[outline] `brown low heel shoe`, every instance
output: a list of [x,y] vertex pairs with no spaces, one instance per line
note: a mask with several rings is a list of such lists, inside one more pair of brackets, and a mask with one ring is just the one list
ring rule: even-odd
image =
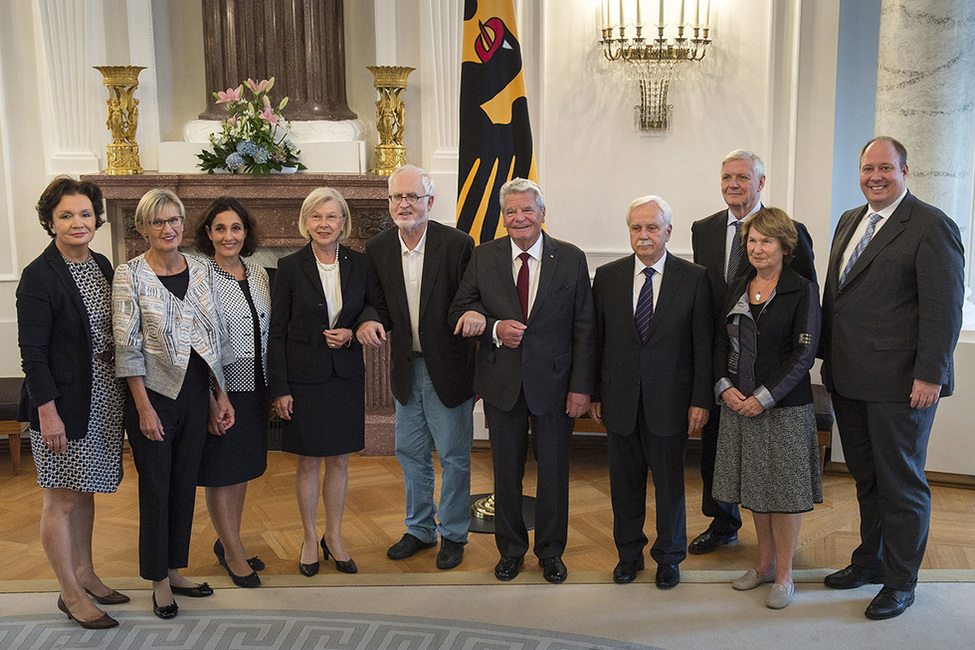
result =
[[105,612],[100,618],[90,621],[85,621],[75,618],[68,609],[61,596],[59,596],[57,606],[71,620],[75,620],[83,629],[106,629],[115,627],[119,625],[118,621],[114,619]]
[[122,604],[130,602],[130,597],[118,591],[114,590],[109,594],[105,596],[98,596],[89,590],[85,589],[86,593],[96,602],[101,605],[111,605]]

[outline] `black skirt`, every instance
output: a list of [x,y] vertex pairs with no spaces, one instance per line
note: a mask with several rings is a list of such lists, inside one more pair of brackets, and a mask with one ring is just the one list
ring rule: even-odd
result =
[[199,486],[216,487],[233,485],[249,481],[259,477],[265,472],[267,463],[268,400],[264,391],[230,391],[228,395],[235,412],[235,424],[221,436],[207,435],[197,482]]
[[320,384],[291,384],[293,403],[292,421],[286,421],[282,436],[282,450],[303,456],[326,457],[358,452],[364,448],[364,423],[365,419],[364,396],[364,374],[347,378],[332,377],[328,382]]

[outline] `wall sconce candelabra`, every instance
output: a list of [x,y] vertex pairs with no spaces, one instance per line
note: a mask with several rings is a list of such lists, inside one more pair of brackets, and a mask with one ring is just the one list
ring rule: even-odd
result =
[[[678,64],[687,61],[699,61],[703,59],[710,44],[710,0],[704,0],[704,21],[700,21],[702,0],[690,0],[694,5],[694,17],[692,25],[685,22],[685,0],[679,2],[676,37],[665,38],[665,14],[673,14],[676,0],[670,1],[670,11],[665,11],[666,0],[657,0],[658,18],[656,24],[643,23],[643,5],[651,3],[655,0],[619,0],[617,14],[614,0],[602,0],[601,12],[600,43],[607,61],[620,62],[625,75],[639,83],[641,100],[637,108],[637,127],[645,133],[660,133],[669,129],[672,107],[667,102],[670,81],[675,77]],[[627,12],[630,16],[635,7],[635,22],[627,23]],[[627,30],[633,27],[633,36],[628,36]]]

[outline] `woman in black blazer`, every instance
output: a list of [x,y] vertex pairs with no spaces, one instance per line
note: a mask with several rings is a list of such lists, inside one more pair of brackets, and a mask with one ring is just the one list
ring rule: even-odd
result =
[[[347,488],[349,454],[364,448],[364,366],[361,347],[353,335],[363,309],[379,301],[379,286],[366,256],[339,244],[351,234],[352,226],[347,203],[334,188],[317,188],[303,201],[298,222],[300,231],[310,244],[279,261],[272,294],[272,309],[268,343],[268,373],[270,393],[274,400],[271,411],[290,423],[283,435],[283,450],[298,455],[296,489],[304,536],[299,559],[299,571],[308,577],[318,573],[316,517],[320,490],[326,515],[325,530],[320,542],[326,561],[332,553],[337,569],[350,574],[358,570],[344,547],[340,532]],[[319,468],[325,458],[324,480],[319,482]]]
[[44,190],[36,207],[41,225],[53,240],[43,253],[24,269],[17,291],[18,333],[25,380],[18,419],[28,422],[38,485],[45,489],[40,528],[42,545],[61,586],[57,607],[87,630],[118,626],[118,622],[95,605],[127,603],[130,598],[106,586],[93,571],[91,542],[94,516],[94,493],[115,493],[121,478],[123,384],[115,377],[111,303],[112,266],[106,257],[88,249],[96,229],[104,223],[102,194],[97,185],[59,176]]

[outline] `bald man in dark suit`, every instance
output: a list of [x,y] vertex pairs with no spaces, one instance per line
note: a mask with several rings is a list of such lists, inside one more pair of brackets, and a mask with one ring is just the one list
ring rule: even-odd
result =
[[[713,295],[714,321],[716,327],[724,326],[725,318],[724,309],[729,284],[750,271],[751,265],[740,242],[740,226],[744,219],[762,208],[761,193],[765,183],[764,163],[755,153],[739,148],[726,155],[721,165],[721,191],[728,208],[695,222],[692,226],[693,261],[707,269]],[[717,441],[720,407],[713,404],[709,419],[702,429],[701,472],[703,483],[702,510],[704,515],[713,518],[708,528],[690,543],[688,550],[692,555],[710,553],[723,545],[735,542],[741,522],[738,506],[717,501],[712,496],[713,475]],[[790,266],[802,276],[815,283],[816,279],[811,237],[803,224],[793,221],[799,237]]]
[[831,249],[823,300],[823,381],[831,394],[846,464],[856,483],[860,514],[860,545],[853,551],[851,565],[824,578],[828,587],[846,589],[872,583],[884,585],[864,612],[868,619],[887,619],[903,613],[914,601],[915,586],[928,535],[931,501],[924,470],[927,446],[939,398],[951,395],[953,388],[953,354],[962,322],[964,252],[958,228],[942,211],[917,199],[906,189],[907,151],[901,143],[886,136],[869,141],[860,155],[860,185],[868,204],[843,213],[837,225]]
[[490,433],[495,485],[495,537],[501,557],[494,570],[497,578],[504,581],[515,578],[529,548],[528,533],[522,517],[522,481],[527,451],[529,419],[537,460],[536,521],[534,550],[547,581],[561,584],[568,574],[562,559],[567,537],[569,444],[575,418],[586,412],[593,386],[594,346],[594,318],[592,296],[586,259],[581,249],[542,233],[546,205],[540,189],[531,180],[515,179],[505,184],[500,191],[503,219],[508,236],[476,246],[450,311],[451,321],[456,323],[456,332],[481,339],[475,362],[474,390],[482,398]]

